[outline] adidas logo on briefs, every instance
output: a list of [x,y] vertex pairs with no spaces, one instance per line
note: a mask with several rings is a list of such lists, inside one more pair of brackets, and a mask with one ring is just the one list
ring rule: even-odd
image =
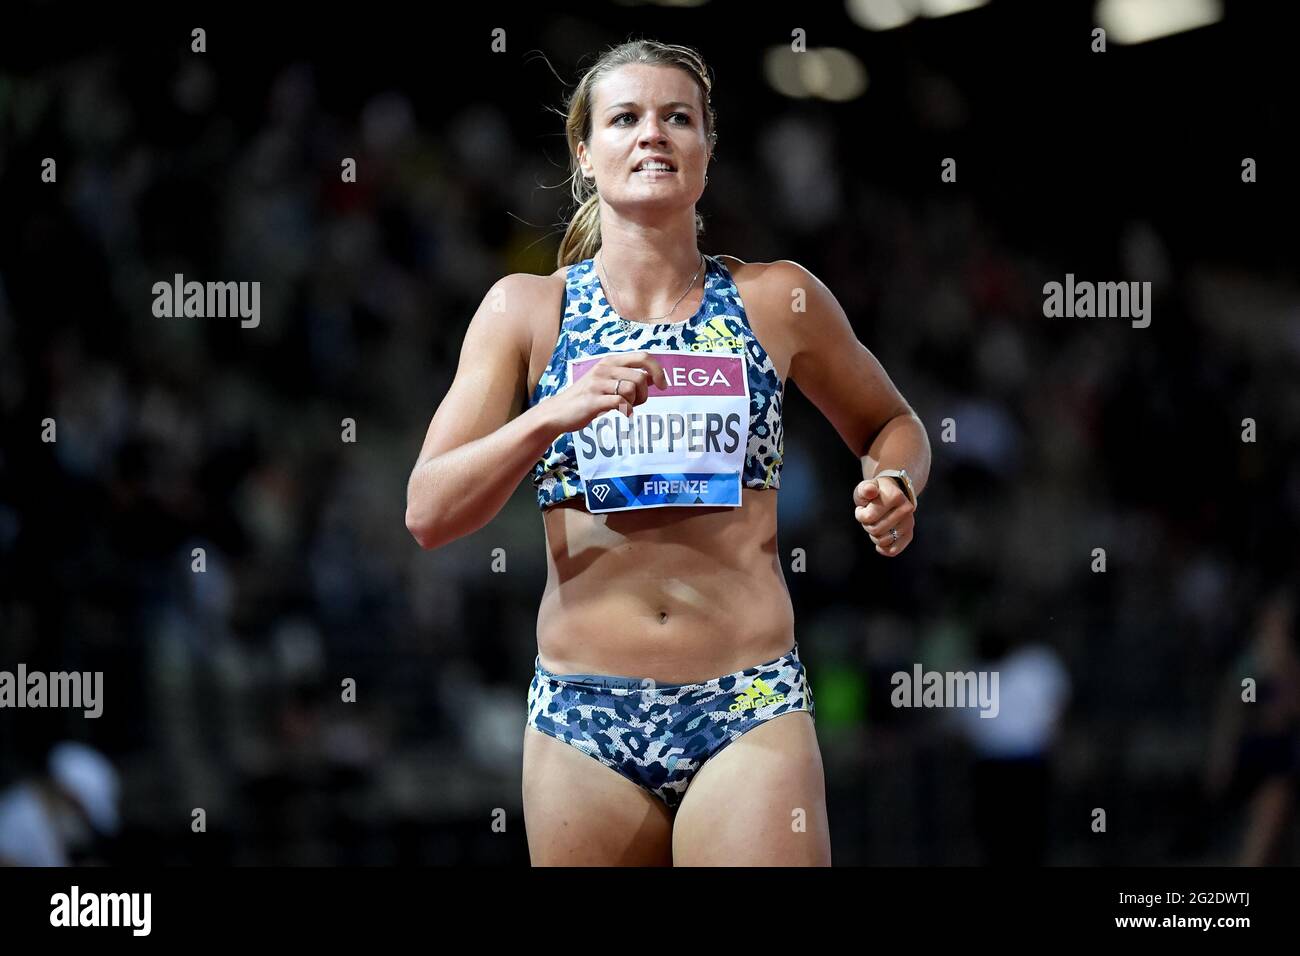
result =
[[600,484],[592,487],[592,494],[599,502],[603,502],[608,495],[610,489],[608,484]]
[[749,688],[735,698],[735,702],[729,707],[729,711],[736,712],[760,708],[771,704],[783,702],[786,698],[785,694],[776,692],[765,682],[760,678],[756,677]]

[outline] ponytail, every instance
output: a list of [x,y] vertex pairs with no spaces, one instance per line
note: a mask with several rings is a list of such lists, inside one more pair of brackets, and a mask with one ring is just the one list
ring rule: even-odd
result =
[[[560,247],[556,263],[561,268],[593,257],[601,245],[601,237],[599,207],[599,195],[593,192],[581,205],[570,221]],[[697,237],[704,233],[704,218],[697,210],[696,217],[696,231]]]
[[594,191],[582,203],[570,221],[560,247],[558,257],[558,266],[563,267],[592,257],[599,248],[601,243],[599,204],[599,195]]

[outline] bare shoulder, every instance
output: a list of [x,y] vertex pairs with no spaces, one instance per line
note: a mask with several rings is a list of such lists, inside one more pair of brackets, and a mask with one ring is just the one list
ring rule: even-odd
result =
[[535,335],[540,334],[543,339],[549,338],[553,341],[558,332],[563,310],[566,278],[568,267],[563,266],[546,275],[527,275],[525,280],[531,283],[529,291],[531,296],[529,315],[529,328]]
[[525,353],[530,351],[532,342],[541,334],[548,319],[554,320],[552,324],[557,325],[562,306],[564,282],[564,270],[560,269],[551,274],[511,273],[499,278],[487,292],[480,307],[480,312],[489,317],[494,328],[507,332]]
[[485,299],[486,304],[491,308],[519,316],[536,314],[544,304],[541,300],[553,298],[558,302],[564,287],[565,270],[561,268],[550,274],[510,273],[499,279],[489,291]]
[[526,389],[530,396],[556,344],[562,318],[567,267],[561,267],[549,274],[513,273],[500,280],[501,298],[509,304],[508,310],[514,320],[513,331],[527,368]]
[[733,256],[719,255],[718,259],[723,260],[739,287],[742,283],[752,287],[762,295],[773,291],[788,295],[791,289],[820,283],[808,269],[793,260],[784,259],[767,262],[746,262]]
[[766,262],[746,262],[733,256],[718,255],[733,277],[755,333],[771,356],[782,379],[786,378],[792,358],[799,349],[798,324],[804,313],[803,303],[820,296],[824,287],[806,268],[791,260],[785,259]]

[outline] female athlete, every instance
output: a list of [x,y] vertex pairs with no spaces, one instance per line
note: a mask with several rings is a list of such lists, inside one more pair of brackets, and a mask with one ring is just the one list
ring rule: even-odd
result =
[[830,865],[830,839],[813,698],[800,657],[777,541],[777,496],[783,452],[782,399],[785,380],[793,378],[861,462],[863,478],[843,499],[882,556],[897,557],[913,540],[916,499],[927,480],[931,451],[924,427],[822,282],[793,261],[756,262],[700,253],[697,209],[716,141],[709,72],[696,50],[643,40],[612,47],[591,66],[569,98],[566,127],[577,210],[564,236],[554,274],[508,274],[489,290],[466,331],[454,380],[434,415],[408,485],[406,525],[423,548],[438,547],[484,527],[531,472],[546,531],[548,576],[537,623],[538,648],[524,733],[523,800],[530,857],[534,865]]

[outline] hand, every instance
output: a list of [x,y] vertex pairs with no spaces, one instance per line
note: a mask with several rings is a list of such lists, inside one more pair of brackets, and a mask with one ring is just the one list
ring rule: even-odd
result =
[[[914,509],[906,494],[893,478],[887,477],[882,479],[866,479],[856,486],[853,495],[855,506],[855,517],[872,539],[878,553],[888,557],[898,556],[912,540],[914,529]],[[891,533],[890,528],[897,530],[897,542]]]
[[662,365],[645,351],[608,353],[575,382],[548,399],[557,433],[574,431],[585,427],[598,416],[615,408],[630,418],[634,406],[642,404],[647,400],[651,383],[662,389],[668,389],[668,381]]

